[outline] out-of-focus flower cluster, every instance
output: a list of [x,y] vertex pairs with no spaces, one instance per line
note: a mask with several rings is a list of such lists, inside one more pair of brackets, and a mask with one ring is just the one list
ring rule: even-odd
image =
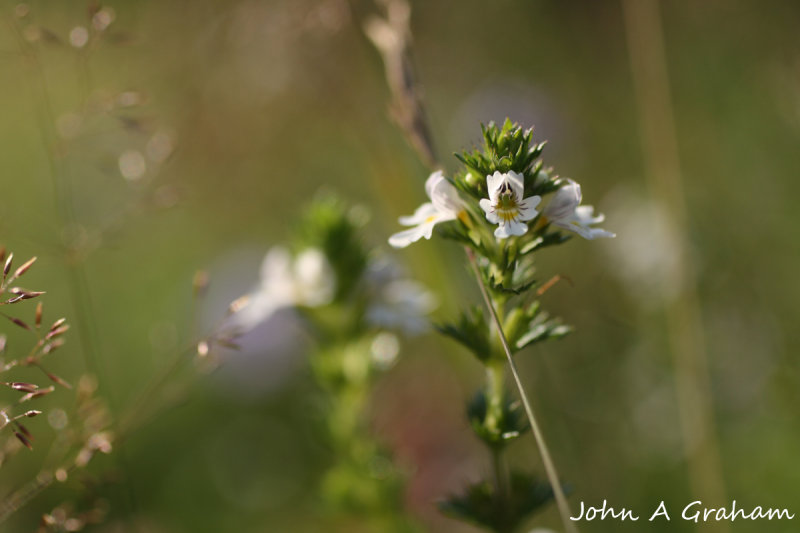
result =
[[[427,315],[436,305],[435,299],[422,285],[406,277],[401,266],[386,255],[365,245],[361,238],[361,227],[365,222],[363,211],[346,208],[339,200],[327,196],[313,204],[299,223],[290,246],[272,248],[263,259],[258,287],[229,306],[231,311],[219,335],[200,344],[206,353],[215,340],[226,339],[234,342],[250,330],[269,320],[280,310],[290,309],[300,316],[313,341],[309,353],[309,364],[324,400],[317,403],[321,409],[327,444],[334,453],[332,464],[321,483],[322,493],[332,506],[346,512],[358,511],[360,519],[374,521],[370,530],[391,530],[389,523],[399,527],[406,522],[401,495],[402,475],[392,465],[391,458],[371,435],[367,415],[375,376],[393,366],[400,351],[400,333],[416,334],[427,326]],[[384,465],[380,473],[375,470],[375,464]]]
[[347,309],[346,332],[359,333],[369,330],[414,334],[423,331],[427,325],[427,314],[437,306],[434,296],[419,283],[406,277],[401,266],[389,256],[366,248],[358,236],[360,220],[345,209],[339,201],[329,198],[312,205],[300,226],[293,250],[279,245],[271,248],[262,261],[257,288],[233,302],[229,325],[235,335],[240,335],[268,320],[279,310],[289,308],[300,310],[318,332],[334,316]]

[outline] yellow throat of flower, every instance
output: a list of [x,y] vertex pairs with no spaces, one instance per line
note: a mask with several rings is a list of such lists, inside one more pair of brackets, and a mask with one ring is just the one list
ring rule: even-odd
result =
[[497,204],[495,206],[495,210],[499,218],[506,223],[516,219],[520,212],[520,207],[514,195],[505,193],[498,196]]

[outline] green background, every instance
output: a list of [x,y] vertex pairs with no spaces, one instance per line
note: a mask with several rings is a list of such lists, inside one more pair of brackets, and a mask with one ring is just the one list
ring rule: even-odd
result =
[[[270,246],[287,241],[292,221],[319,190],[331,190],[372,212],[366,239],[383,248],[399,217],[424,201],[422,185],[428,173],[386,115],[388,99],[380,58],[359,30],[371,4],[338,0],[114,2],[116,19],[90,53],[67,44],[71,28],[88,23],[84,3],[41,1],[20,21],[14,18],[14,3],[3,2],[0,53],[0,241],[20,258],[40,257],[24,281],[31,289],[47,290],[45,309],[49,320],[65,315],[73,325],[67,345],[51,357],[51,369],[73,382],[85,371],[95,371],[115,414],[129,412],[145,383],[235,298],[256,282],[258,261]],[[674,372],[661,296],[670,283],[675,227],[650,204],[623,10],[617,2],[496,1],[413,2],[414,57],[436,144],[447,170],[458,166],[449,154],[480,140],[479,123],[511,117],[549,141],[544,162],[582,183],[585,201],[606,214],[605,228],[618,233],[616,241],[575,241],[539,256],[541,275],[570,277],[544,295],[544,305],[577,329],[564,340],[521,353],[518,360],[562,474],[572,486],[571,504],[623,506],[646,518],[663,499],[672,512],[692,501],[675,399]],[[794,209],[800,160],[800,7],[792,2],[678,1],[661,4],[665,50],[688,217],[685,235],[700,305],[727,502],[799,510],[798,336],[800,211]],[[329,458],[318,440],[314,385],[304,361],[304,335],[274,340],[278,327],[264,344],[211,376],[188,368],[171,378],[185,395],[125,440],[114,456],[97,458],[90,471],[123,481],[105,489],[111,511],[97,531],[211,532],[226,531],[358,531],[358,520],[346,521],[321,510],[315,490]],[[481,382],[479,365],[457,346],[431,333],[403,341],[401,360],[377,385],[372,414],[374,430],[409,472],[408,509],[431,531],[468,532],[474,529],[438,515],[434,501],[489,472],[489,462],[464,421],[463,402]],[[394,254],[440,297],[439,320],[479,297],[457,247],[435,239]],[[27,424],[37,437],[33,454],[23,450],[0,469],[2,494],[36,475],[54,432],[43,416]],[[125,150],[141,150],[158,131],[172,138],[174,153],[134,183],[122,178],[117,159]],[[71,140],[41,135],[55,120],[126,91],[142,94],[142,105],[110,113],[91,112]],[[2,529],[32,532],[41,514],[78,495],[79,480],[72,479],[34,499]],[[86,279],[88,320],[80,325],[72,268],[62,246],[76,239],[90,249],[79,262]],[[676,517],[669,523],[582,523],[581,531],[693,531]],[[53,33],[22,53],[11,26],[31,23]],[[192,311],[191,278],[197,269],[209,269],[212,290]],[[735,522],[730,531],[794,531],[794,522]],[[513,447],[514,462],[540,468],[532,441],[528,437]],[[74,394],[60,389],[41,405],[70,407]],[[560,530],[554,507],[530,522]],[[25,347],[26,339],[8,322],[9,350]],[[80,338],[87,332],[96,353],[95,369],[87,368],[87,348]],[[71,223],[62,216],[64,201],[74,205]],[[53,177],[49,152],[61,170]]]

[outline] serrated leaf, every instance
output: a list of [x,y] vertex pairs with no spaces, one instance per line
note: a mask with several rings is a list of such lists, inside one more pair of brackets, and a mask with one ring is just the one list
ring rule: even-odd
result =
[[515,343],[515,347],[518,351],[529,345],[549,339],[555,339],[560,338],[572,331],[571,327],[560,323],[554,319],[549,319],[545,313],[540,314],[530,323],[528,331],[520,336]]
[[457,324],[446,324],[436,325],[435,327],[440,333],[453,339],[462,344],[475,354],[478,359],[482,361],[488,360],[491,354],[488,327],[485,321],[482,309],[475,305],[470,312],[463,312],[460,316]]
[[496,487],[487,481],[482,481],[468,485],[461,494],[454,495],[439,503],[439,509],[446,515],[495,531],[515,531],[527,517],[546,506],[553,498],[553,492],[550,485],[529,474],[514,471],[510,474],[507,499],[501,500]]
[[536,238],[522,247],[519,252],[521,256],[526,255],[534,251],[545,247],[563,243],[572,238],[571,235],[564,234],[559,231],[552,231]]

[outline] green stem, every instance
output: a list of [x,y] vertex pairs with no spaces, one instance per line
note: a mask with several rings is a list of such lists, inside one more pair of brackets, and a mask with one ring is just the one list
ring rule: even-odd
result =
[[557,471],[530,403],[527,396],[496,310],[491,300],[477,265],[474,253],[471,249],[465,248],[472,270],[478,282],[481,293],[485,303],[497,328],[504,351],[513,377],[517,387],[533,434],[539,450],[546,473],[554,494],[565,532],[570,533],[578,533],[578,529],[570,519],[571,512],[561,485]]
[[504,369],[502,365],[498,364],[498,360],[490,360],[486,367],[486,398],[487,396],[486,426],[494,432],[500,432],[502,425],[504,389]]
[[[503,411],[506,392],[505,387],[505,368],[503,360],[490,359],[486,366],[486,389],[487,407],[485,425],[493,432],[500,434],[504,428]],[[490,448],[496,487],[496,496],[495,503],[498,518],[508,516],[508,511],[510,504],[511,489],[507,475],[503,452],[504,448],[501,443]],[[508,529],[504,522],[500,522],[498,533],[505,533]]]
[[[497,497],[496,501],[497,505],[498,515],[503,517],[508,516],[508,510],[510,502],[510,486],[502,449],[495,446],[492,450],[492,463],[495,476],[497,491]],[[504,522],[500,526],[502,530],[498,533],[503,533],[508,530]]]

